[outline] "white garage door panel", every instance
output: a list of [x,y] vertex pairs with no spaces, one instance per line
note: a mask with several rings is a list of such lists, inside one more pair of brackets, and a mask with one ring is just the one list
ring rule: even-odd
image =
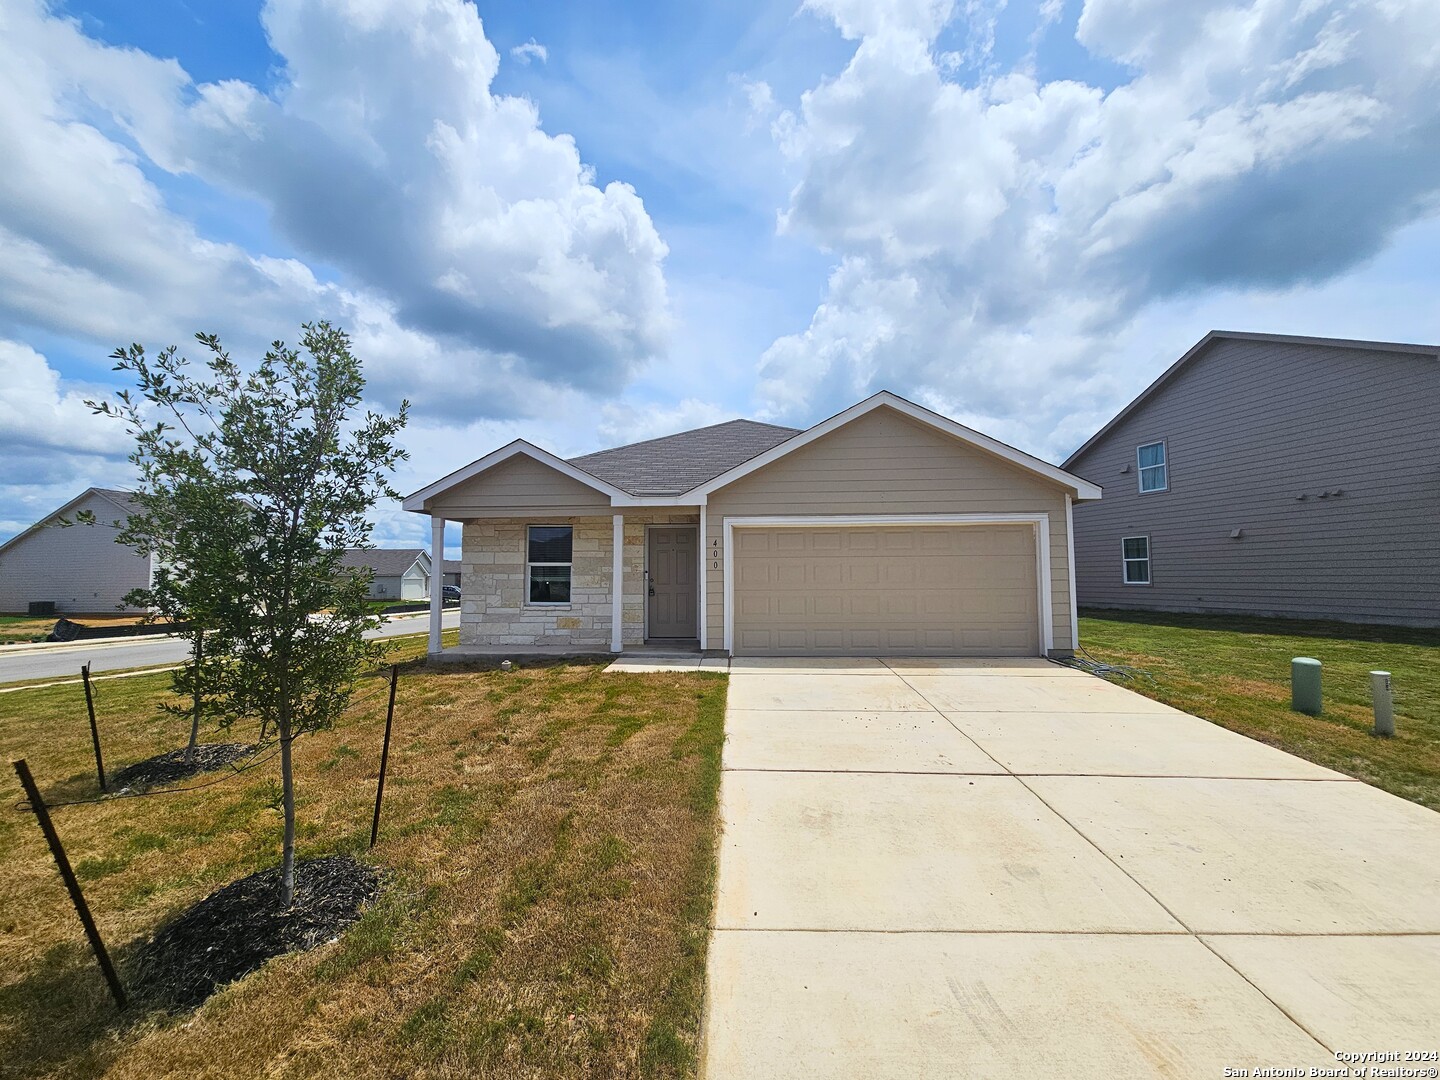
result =
[[734,529],[733,650],[738,655],[817,653],[848,654],[1035,655],[1040,651],[1034,532],[1029,525],[740,528]]

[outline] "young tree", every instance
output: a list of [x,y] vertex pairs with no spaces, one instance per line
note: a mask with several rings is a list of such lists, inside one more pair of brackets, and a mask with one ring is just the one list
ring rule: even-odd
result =
[[405,453],[393,441],[406,422],[408,402],[395,415],[357,414],[365,381],[344,331],[321,322],[304,324],[298,350],[276,341],[252,372],[243,371],[213,335],[195,335],[208,354],[200,375],[173,346],[150,358],[139,344],[115,351],[116,369],[134,375],[138,392],[121,391],[116,402],[91,403],[96,412],[121,418],[135,437],[142,512],[127,531],[131,542],[155,546],[163,558],[150,594],[193,614],[204,630],[205,677],[223,723],[249,717],[277,735],[280,752],[284,822],[281,900],[289,908],[294,896],[295,805],[292,746],[295,737],[330,726],[347,706],[359,670],[384,650],[362,635],[379,621],[367,611],[367,580],[340,567],[344,548],[367,546],[372,528],[367,516],[380,497],[398,498],[388,477]]

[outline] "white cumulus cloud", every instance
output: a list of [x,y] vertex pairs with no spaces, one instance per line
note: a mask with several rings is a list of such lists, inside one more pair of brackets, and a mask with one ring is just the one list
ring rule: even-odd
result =
[[[796,179],[779,228],[835,255],[837,263],[808,327],[775,341],[761,360],[760,400],[773,417],[819,416],[880,387],[892,387],[1032,448],[1058,456],[1079,440],[1065,418],[1134,384],[1105,366],[1146,306],[1202,289],[1280,289],[1327,280],[1380,251],[1397,229],[1440,209],[1440,51],[1418,43],[1440,41],[1440,7],[1426,0],[1397,0],[1383,5],[1342,0],[1202,0],[1087,0],[1075,31],[1088,51],[1132,68],[1130,80],[1112,90],[1068,80],[1040,81],[1023,69],[958,82],[936,43],[943,29],[963,19],[973,43],[985,5],[895,0],[810,0],[856,46],[845,69],[811,87],[773,127]],[[1039,13],[1041,28],[1057,14],[1051,4]]]

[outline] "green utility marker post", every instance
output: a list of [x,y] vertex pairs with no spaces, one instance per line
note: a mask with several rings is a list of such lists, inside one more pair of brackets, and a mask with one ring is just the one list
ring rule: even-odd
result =
[[1303,657],[1292,658],[1292,710],[1318,717],[1322,711],[1321,675],[1322,665],[1318,659]]

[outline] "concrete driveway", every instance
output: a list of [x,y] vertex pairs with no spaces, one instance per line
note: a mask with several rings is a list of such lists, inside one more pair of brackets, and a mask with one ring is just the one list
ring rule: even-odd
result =
[[723,832],[707,1003],[705,1073],[716,1080],[757,1077],[1222,1077],[1227,1069],[1338,1067],[1337,1053],[1440,1050],[1440,815],[1085,674],[1039,660],[732,660],[722,792]]

